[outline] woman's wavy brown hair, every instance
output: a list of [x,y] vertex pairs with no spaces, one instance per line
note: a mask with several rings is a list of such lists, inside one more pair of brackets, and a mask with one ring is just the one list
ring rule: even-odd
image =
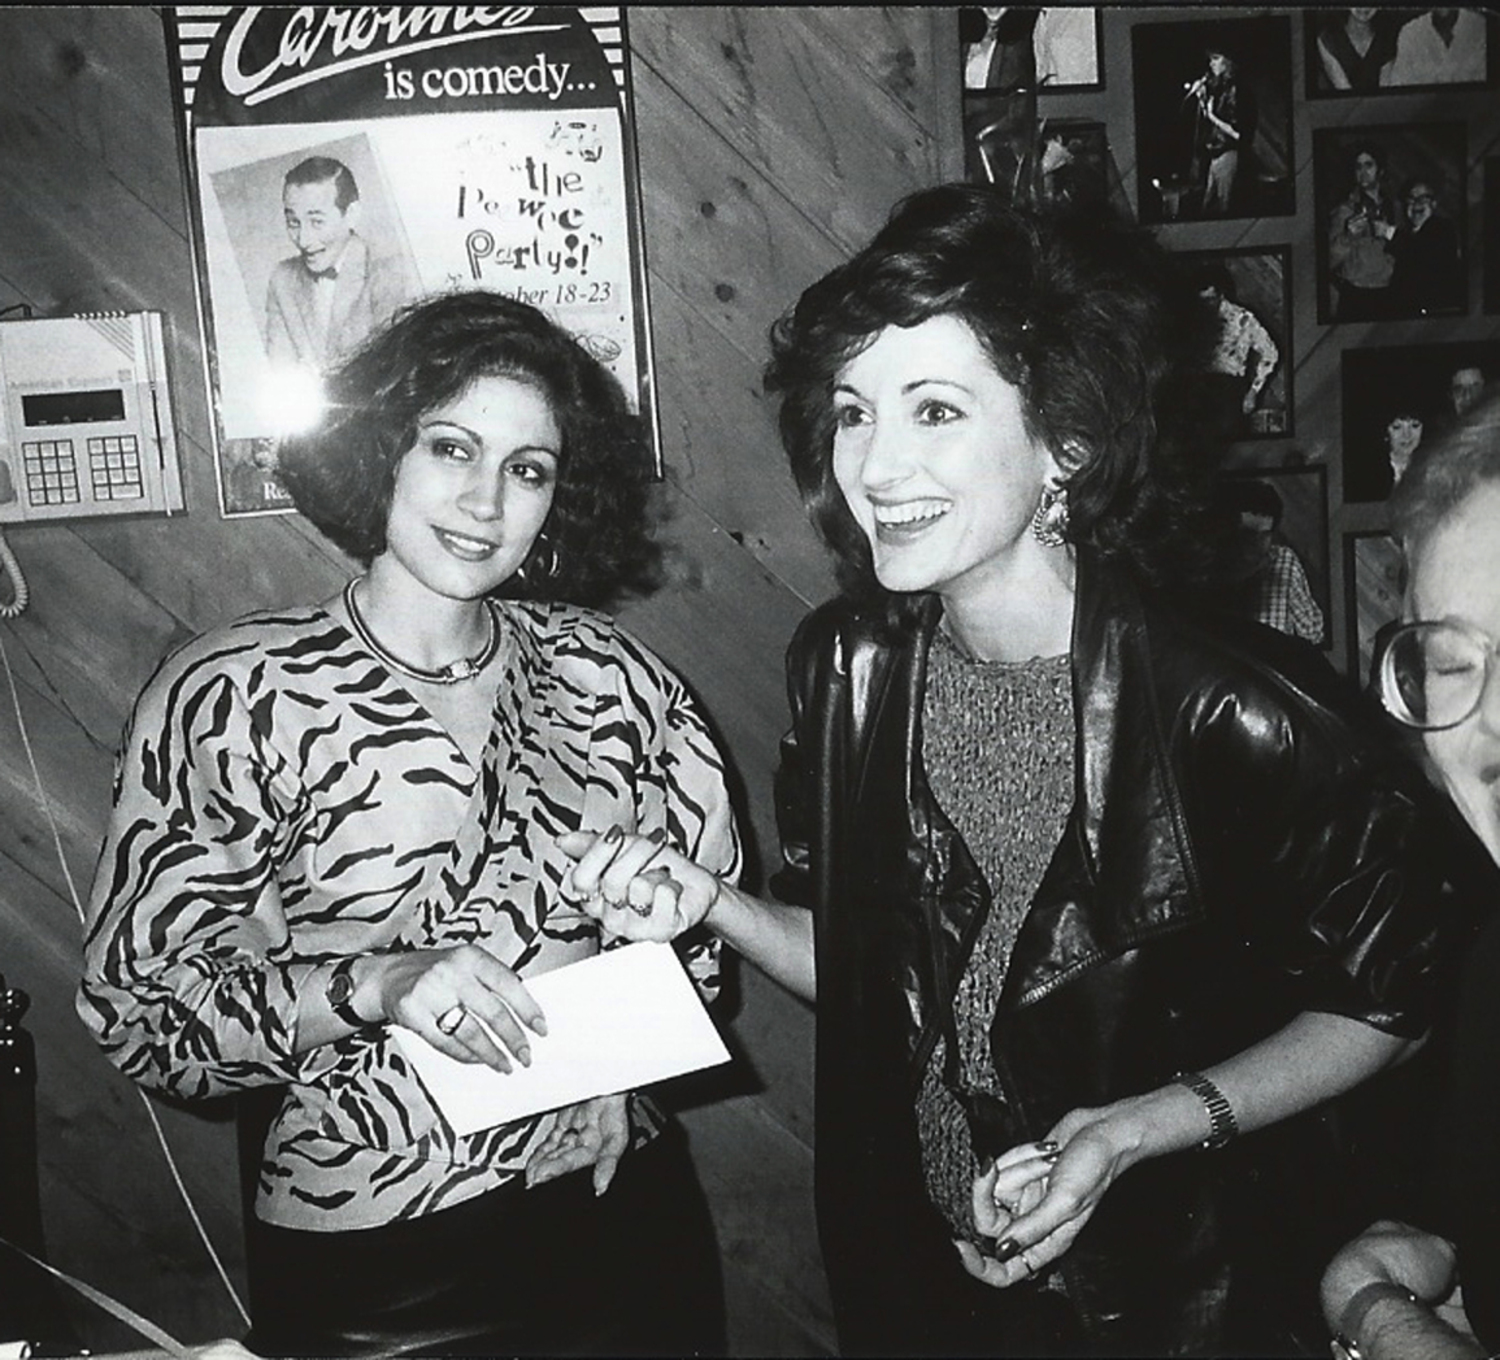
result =
[[630,409],[618,380],[573,337],[534,308],[494,292],[468,291],[441,294],[401,310],[327,378],[325,415],[315,429],[284,439],[278,451],[280,476],[298,509],[334,544],[366,566],[386,548],[386,529],[398,464],[416,442],[419,421],[426,413],[456,398],[479,376],[503,376],[533,385],[546,396],[559,426],[561,445],[556,490],[543,534],[555,553],[556,571],[548,575],[547,548],[536,547],[525,565],[496,593],[512,597],[562,600],[598,607],[655,585],[660,555],[647,515],[653,477],[652,459],[644,424]]
[[1112,221],[1097,210],[1086,217],[1057,216],[1011,206],[986,185],[951,183],[903,199],[868,247],[812,285],[772,328],[766,388],[781,397],[780,432],[797,485],[813,523],[838,560],[843,585],[853,592],[869,591],[875,580],[868,546],[833,476],[833,390],[839,371],[886,327],[914,327],[937,315],[954,315],[968,326],[999,373],[1020,391],[1028,433],[1051,450],[1064,472],[1070,515],[1069,539],[1131,564],[1155,582],[1195,580],[1211,568],[1200,552],[1201,491],[1175,454],[1179,440],[1165,417],[1207,342],[1205,314],[1184,272],[1145,232]]

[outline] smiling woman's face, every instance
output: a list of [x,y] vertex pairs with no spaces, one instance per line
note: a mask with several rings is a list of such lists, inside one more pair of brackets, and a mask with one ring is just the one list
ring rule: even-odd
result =
[[448,599],[477,599],[502,585],[525,562],[551,508],[561,456],[561,434],[549,400],[535,385],[506,376],[478,376],[455,400],[427,412],[418,423],[417,439],[398,465],[387,526],[384,572],[394,567],[431,592]]
[[1420,444],[1424,430],[1424,424],[1419,417],[1408,415],[1396,415],[1388,424],[1386,434],[1388,448],[1392,456],[1408,460]]
[[839,372],[834,390],[834,474],[851,512],[870,543],[876,574],[882,585],[895,591],[935,591],[952,601],[983,585],[1004,560],[1034,549],[1036,540],[1027,532],[1047,477],[1056,470],[1050,454],[1026,429],[1021,393],[998,372],[965,322],[951,315],[938,315],[912,328],[889,327]]

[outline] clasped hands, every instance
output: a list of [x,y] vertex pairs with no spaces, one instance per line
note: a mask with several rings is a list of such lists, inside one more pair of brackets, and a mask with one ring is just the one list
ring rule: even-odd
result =
[[1107,1190],[1134,1159],[1135,1146],[1120,1136],[1108,1109],[1078,1109],[1066,1115],[1041,1141],[1016,1145],[985,1166],[973,1184],[973,1215],[978,1234],[995,1242],[992,1251],[962,1239],[955,1242],[964,1267],[972,1275],[995,1288],[1005,1288],[1030,1279],[1064,1254],[1085,1226]]
[[598,922],[606,933],[632,940],[669,941],[702,922],[717,901],[722,887],[718,878],[667,844],[663,833],[639,834],[626,832],[616,825],[601,833],[582,831],[560,835],[557,845],[576,861],[563,884],[563,893]]

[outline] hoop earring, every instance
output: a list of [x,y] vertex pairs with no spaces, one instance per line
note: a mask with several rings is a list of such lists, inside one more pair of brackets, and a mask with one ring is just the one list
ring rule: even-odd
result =
[[1066,535],[1069,525],[1069,513],[1066,490],[1048,484],[1044,487],[1031,523],[1031,531],[1037,542],[1043,546],[1051,548],[1062,546],[1066,541]]
[[538,535],[531,554],[516,573],[526,584],[536,587],[543,582],[554,579],[560,571],[560,556],[555,545],[544,533]]

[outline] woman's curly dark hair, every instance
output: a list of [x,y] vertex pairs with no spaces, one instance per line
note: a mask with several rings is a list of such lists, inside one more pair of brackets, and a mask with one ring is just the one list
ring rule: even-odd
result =
[[479,376],[503,376],[535,385],[549,400],[562,437],[558,476],[544,534],[555,555],[556,571],[549,574],[540,559],[549,555],[540,538],[524,566],[498,590],[501,595],[600,606],[654,585],[661,552],[651,536],[648,511],[653,466],[644,424],[630,409],[620,383],[579,342],[535,308],[491,291],[442,293],[401,309],[326,379],[326,413],[315,429],[284,439],[278,452],[280,477],[299,510],[331,541],[365,566],[386,549],[386,529],[398,464],[416,442],[419,421],[426,413],[456,398]]
[[1155,582],[1205,573],[1193,546],[1202,492],[1174,459],[1161,410],[1176,379],[1200,363],[1207,338],[1201,307],[1183,271],[1149,235],[1093,212],[1086,216],[1064,216],[1010,206],[987,185],[950,183],[903,199],[869,245],[807,289],[793,309],[773,324],[765,387],[781,397],[780,432],[795,479],[813,523],[836,556],[845,589],[867,593],[875,582],[869,547],[833,476],[833,389],[839,371],[888,326],[912,327],[938,315],[955,315],[968,326],[1001,376],[1020,390],[1028,433],[1052,451],[1064,473],[1069,505],[1069,539],[1131,564]]

